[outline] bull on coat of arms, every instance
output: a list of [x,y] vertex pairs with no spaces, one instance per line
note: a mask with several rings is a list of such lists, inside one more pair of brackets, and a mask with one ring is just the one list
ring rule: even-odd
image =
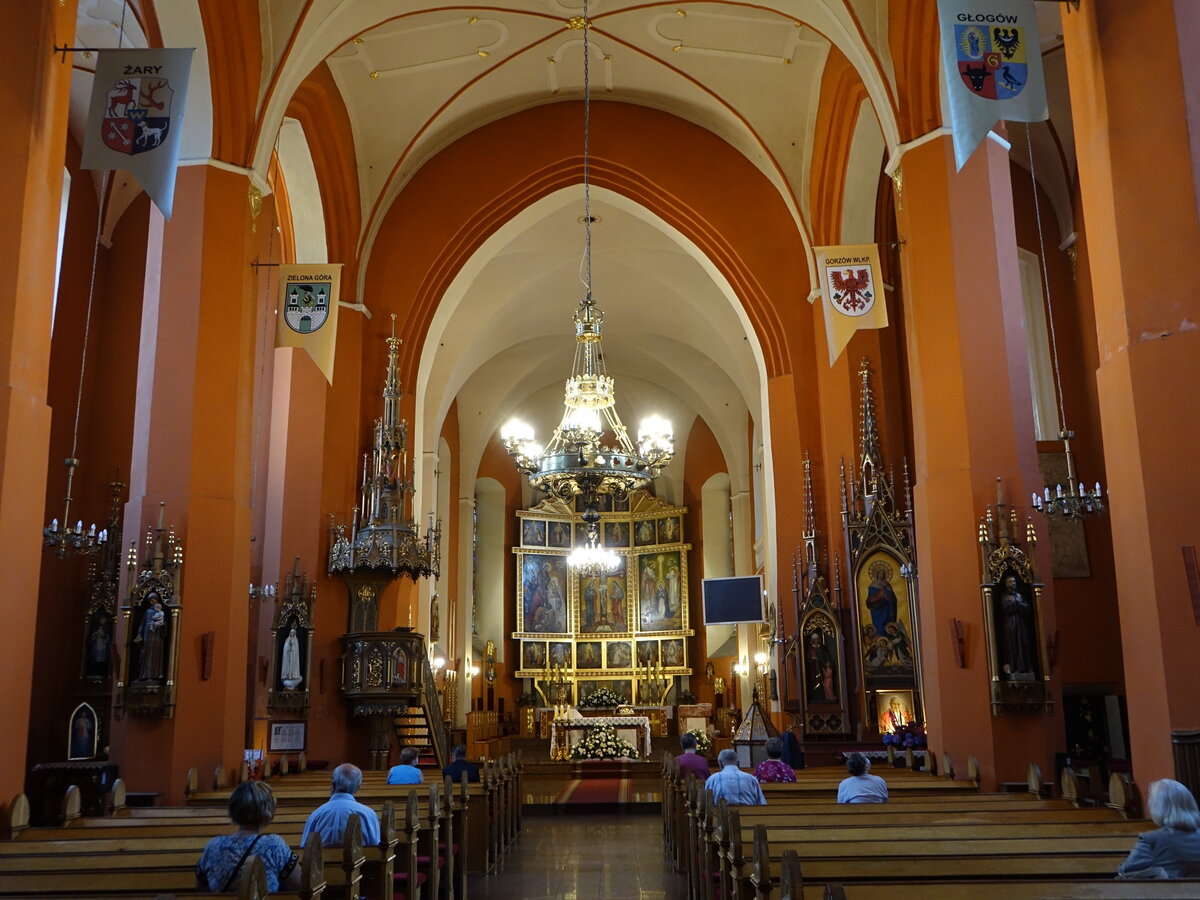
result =
[[1023,90],[1028,78],[1028,68],[1025,29],[1014,25],[972,25],[955,25],[957,64],[962,83],[975,95],[990,100],[1007,100],[1017,97]]
[[163,144],[170,129],[172,104],[174,93],[168,80],[160,77],[130,77],[119,80],[108,90],[101,134],[102,141],[109,149],[132,156],[153,150]]

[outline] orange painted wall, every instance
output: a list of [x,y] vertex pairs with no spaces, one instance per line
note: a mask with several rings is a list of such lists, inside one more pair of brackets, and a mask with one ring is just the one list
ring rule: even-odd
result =
[[[728,465],[713,432],[704,419],[697,417],[688,431],[688,439],[684,454],[683,504],[688,508],[686,527],[687,537],[693,548],[688,552],[689,620],[697,635],[689,640],[688,655],[694,673],[690,680],[691,690],[699,702],[714,702],[713,687],[704,677],[704,665],[709,658],[703,616],[701,579],[705,578],[702,491],[705,483],[715,474],[728,472]],[[733,662],[732,658],[722,658],[726,668]]]
[[[1044,243],[1067,420],[1077,437],[1071,442],[1078,470],[1090,482],[1106,483],[1098,397],[1094,374],[1099,364],[1087,258],[1080,259],[1073,273],[1068,254],[1057,249],[1061,237],[1049,196],[1039,187],[1039,200],[1043,237],[1039,243],[1033,188],[1028,170],[1014,164],[1011,168],[1018,247],[1040,256]],[[1063,684],[1091,685],[1119,693],[1124,677],[1110,522],[1108,516],[1089,519],[1085,523],[1091,578],[1054,580],[1055,602],[1060,623],[1059,656]],[[1086,253],[1082,210],[1077,210],[1078,250]],[[1039,451],[1062,452],[1060,442],[1039,443]]]

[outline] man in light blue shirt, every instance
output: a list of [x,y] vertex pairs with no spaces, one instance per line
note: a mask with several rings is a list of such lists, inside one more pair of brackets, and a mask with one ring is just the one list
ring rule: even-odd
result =
[[718,756],[720,770],[706,779],[705,787],[712,795],[714,804],[723,798],[731,805],[766,805],[767,801],[759,783],[754,775],[740,770],[736,750],[724,749]]
[[423,784],[423,773],[414,765],[418,759],[418,751],[410,746],[401,750],[399,760],[400,764],[390,769],[388,774],[387,783],[390,785]]
[[374,846],[380,844],[380,821],[377,813],[369,807],[356,801],[354,797],[362,782],[362,771],[357,767],[348,763],[337,767],[332,774],[331,799],[311,813],[305,824],[300,842],[302,847],[310,832],[317,833],[325,847],[342,846],[347,821],[351,815],[357,814],[362,822],[362,838],[364,846]]

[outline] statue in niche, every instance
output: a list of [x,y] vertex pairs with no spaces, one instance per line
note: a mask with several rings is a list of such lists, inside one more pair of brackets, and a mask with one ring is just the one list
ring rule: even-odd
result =
[[164,670],[165,614],[157,593],[149,593],[146,598],[146,605],[134,643],[140,647],[137,682],[150,682],[162,680]]
[[92,678],[103,678],[108,674],[113,634],[112,618],[106,613],[99,612],[93,616],[92,626],[87,636],[84,669],[85,676]]
[[294,690],[303,680],[301,672],[300,657],[300,644],[296,629],[294,626],[284,642],[281,657],[280,674],[281,682],[286,690]]
[[1000,659],[1005,680],[1016,681],[1032,681],[1037,679],[1037,657],[1032,605],[1021,592],[1019,580],[1015,574],[1009,572],[1004,575],[1001,587],[997,589],[1000,601],[997,605],[1000,613],[1002,637]]

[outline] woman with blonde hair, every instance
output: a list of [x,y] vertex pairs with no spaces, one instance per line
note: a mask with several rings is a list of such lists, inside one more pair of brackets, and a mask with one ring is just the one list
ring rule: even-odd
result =
[[1137,843],[1127,859],[1118,869],[1118,878],[1200,878],[1200,811],[1192,794],[1182,783],[1169,779],[1163,779],[1150,784],[1147,804],[1150,817],[1159,829],[1140,834]]

